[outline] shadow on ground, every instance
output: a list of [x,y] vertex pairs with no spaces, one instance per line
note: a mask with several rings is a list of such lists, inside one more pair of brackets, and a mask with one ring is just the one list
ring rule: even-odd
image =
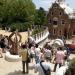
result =
[[20,70],[18,71],[16,71],[8,73],[7,75],[33,75],[31,74],[22,74],[22,71]]

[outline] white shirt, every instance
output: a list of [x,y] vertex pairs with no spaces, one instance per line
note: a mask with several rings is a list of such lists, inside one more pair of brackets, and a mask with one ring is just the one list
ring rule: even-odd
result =
[[36,56],[39,56],[40,54],[40,48],[35,48],[35,52]]
[[51,50],[47,49],[45,51],[45,56],[47,57],[51,57]]
[[67,67],[66,65],[61,67],[56,71],[56,75],[64,75],[68,67],[68,65]]
[[31,54],[35,54],[34,49],[34,47],[31,47],[30,52]]
[[3,40],[5,41],[5,45],[8,45],[8,39],[6,38]]
[[[39,63],[35,65],[35,72],[39,71],[38,72],[38,75],[45,75],[41,66],[40,67],[40,63]],[[47,70],[48,69],[52,70],[51,67],[51,63],[47,62],[42,62],[43,67]]]

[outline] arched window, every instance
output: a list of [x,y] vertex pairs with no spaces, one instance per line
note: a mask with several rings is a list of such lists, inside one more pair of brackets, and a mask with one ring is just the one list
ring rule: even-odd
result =
[[57,25],[58,23],[58,19],[59,18],[55,17],[53,19],[53,25]]

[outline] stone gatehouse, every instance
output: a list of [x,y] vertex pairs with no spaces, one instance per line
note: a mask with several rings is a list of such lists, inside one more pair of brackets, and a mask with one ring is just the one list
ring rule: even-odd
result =
[[62,0],[63,1],[59,0],[57,0],[53,3],[52,4],[48,12],[47,17],[47,25],[49,29],[50,35],[50,37],[55,38],[61,37],[61,38],[65,37],[66,38],[72,38],[75,34],[75,14],[74,10],[70,8],[68,4],[64,4],[66,3]]

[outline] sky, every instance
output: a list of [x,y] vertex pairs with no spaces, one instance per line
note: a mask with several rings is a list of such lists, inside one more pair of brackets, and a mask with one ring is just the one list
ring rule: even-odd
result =
[[[37,10],[39,7],[43,7],[46,11],[47,10],[49,9],[51,5],[55,0],[32,0],[36,6]],[[68,4],[69,4],[69,6],[73,9],[75,9],[75,0],[65,0],[65,3]]]

